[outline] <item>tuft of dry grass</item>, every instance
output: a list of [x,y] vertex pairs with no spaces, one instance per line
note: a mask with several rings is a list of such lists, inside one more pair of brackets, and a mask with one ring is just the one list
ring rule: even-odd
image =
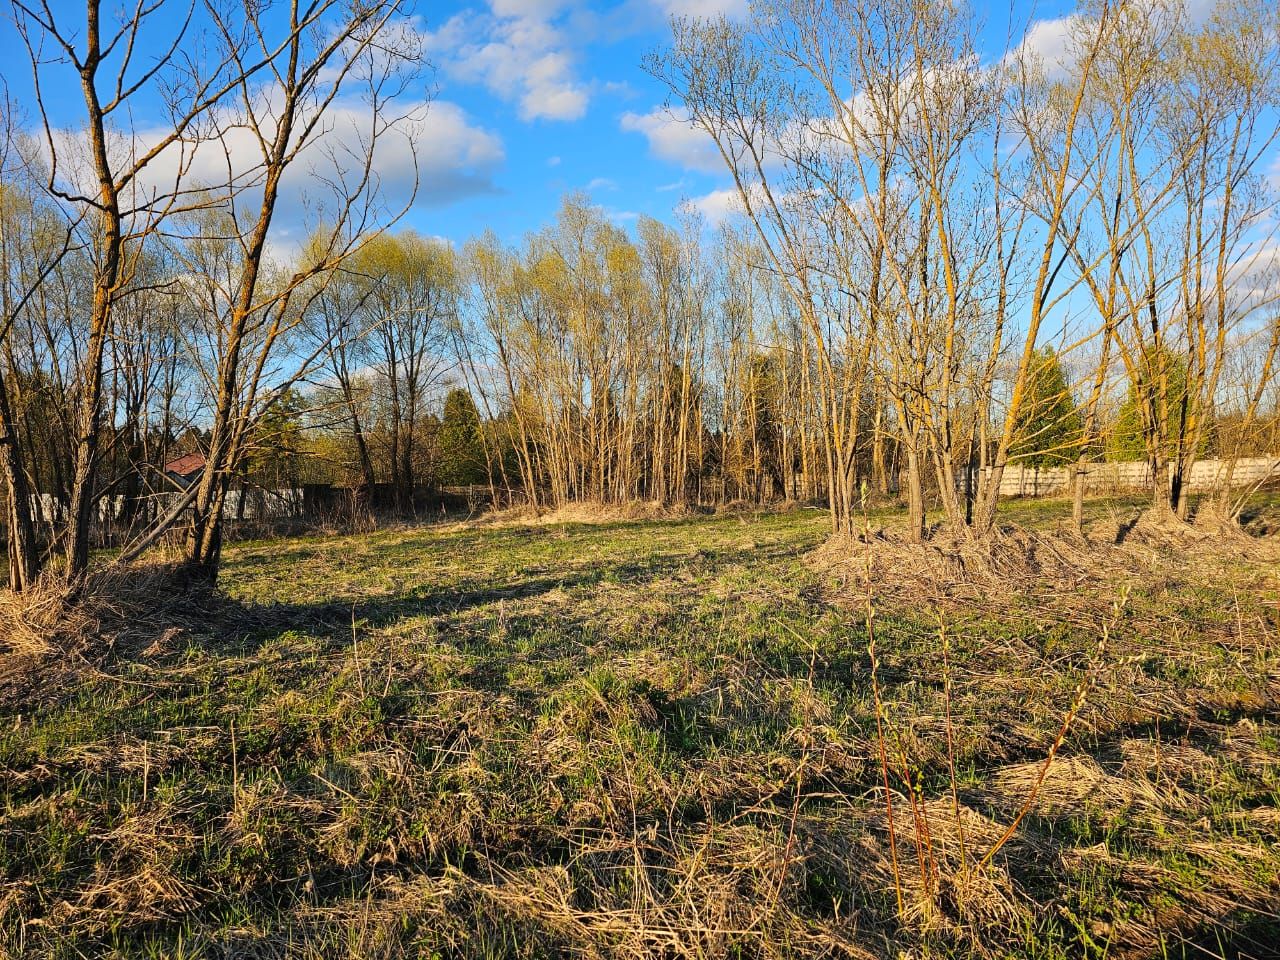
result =
[[650,521],[687,518],[706,515],[710,511],[690,504],[669,504],[658,501],[639,501],[624,503],[607,503],[582,501],[555,508],[536,507],[528,504],[520,504],[487,512],[478,519],[480,524],[499,525],[549,526],[568,524],[603,524],[636,521]]
[[1050,583],[1057,589],[1074,590],[1084,584],[1146,563],[1136,552],[1080,540],[1075,534],[1006,526],[979,540],[936,529],[922,542],[913,542],[892,526],[862,535],[834,537],[812,555],[817,569],[850,580],[867,577],[866,566],[870,565],[869,577],[878,594],[904,600],[924,594],[936,598],[944,596],[986,596],[994,592],[1008,595]]
[[66,678],[120,649],[155,654],[183,630],[183,625],[203,615],[199,599],[175,586],[172,563],[152,563],[129,567],[105,566],[93,570],[84,582],[74,589],[50,576],[39,582],[35,588],[20,594],[0,589],[0,702],[12,699],[39,683],[54,683],[59,676]]

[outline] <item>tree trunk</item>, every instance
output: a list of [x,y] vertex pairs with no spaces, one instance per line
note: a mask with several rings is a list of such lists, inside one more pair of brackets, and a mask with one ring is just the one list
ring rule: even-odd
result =
[[88,127],[95,174],[98,182],[101,237],[97,245],[99,261],[95,274],[93,296],[81,386],[80,408],[76,422],[76,450],[70,509],[71,521],[66,548],[65,576],[70,583],[80,581],[88,567],[92,516],[98,463],[98,451],[102,396],[103,357],[122,265],[123,242],[118,190],[108,153],[105,115],[96,88],[97,70],[102,61],[99,31],[99,4],[95,1],[87,5],[86,52],[80,74],[89,120]]
[[907,445],[908,525],[908,534],[912,542],[919,543],[924,542],[926,520],[920,460],[917,437],[911,437]]
[[15,592],[24,592],[32,587],[40,574],[41,560],[35,525],[31,514],[31,492],[17,440],[12,428],[11,412],[5,383],[0,378],[0,468],[3,472],[8,493],[8,542],[9,586]]
[[[95,302],[95,318],[86,355],[86,369],[80,408],[77,418],[77,442],[70,502],[70,526],[68,532],[65,575],[69,583],[80,581],[88,568],[94,499],[97,475],[99,435],[101,415],[102,368],[108,307],[98,307]],[[95,301],[106,294],[96,290]]]
[[1083,452],[1076,462],[1074,473],[1073,484],[1072,527],[1077,536],[1083,536],[1083,510],[1085,489],[1087,474],[1087,464],[1086,457]]

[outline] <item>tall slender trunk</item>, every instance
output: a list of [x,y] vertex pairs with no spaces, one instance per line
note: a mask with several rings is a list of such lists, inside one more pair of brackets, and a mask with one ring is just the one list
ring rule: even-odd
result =
[[906,452],[907,456],[908,514],[908,534],[912,542],[919,543],[925,541],[926,519],[918,440],[915,435],[908,439]]
[[[247,327],[253,309],[262,257],[278,191],[282,168],[272,168],[267,176],[258,220],[251,234],[228,326],[225,352],[218,365],[216,406],[206,461],[192,509],[192,520],[184,561],[184,575],[189,584],[211,587],[216,583],[221,559],[223,512],[230,477],[240,458],[250,398],[240,399],[242,353],[246,346]],[[287,114],[277,134],[277,144],[288,144],[291,131],[291,116]]]
[[76,448],[70,500],[70,526],[67,539],[65,576],[69,582],[79,582],[88,568],[92,514],[97,476],[103,381],[103,357],[110,327],[113,303],[121,277],[123,243],[118,191],[108,154],[104,114],[96,87],[96,74],[102,59],[99,31],[99,3],[92,0],[87,7],[86,52],[80,73],[82,88],[88,112],[90,145],[98,187],[100,237],[98,241],[93,293],[81,386],[80,405],[76,420]]
[[8,545],[9,587],[15,592],[24,592],[33,586],[41,571],[41,558],[31,507],[32,498],[18,438],[14,430],[6,384],[0,375],[0,469],[3,473],[8,494]]
[[885,452],[885,438],[882,424],[883,416],[883,405],[877,397],[873,423],[872,472],[877,490],[882,496],[886,496],[890,493]]

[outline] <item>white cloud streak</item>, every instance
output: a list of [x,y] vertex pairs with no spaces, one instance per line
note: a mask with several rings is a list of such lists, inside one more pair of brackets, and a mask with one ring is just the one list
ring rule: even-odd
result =
[[712,138],[690,121],[688,114],[683,108],[666,109],[659,106],[644,114],[625,112],[619,121],[622,131],[639,133],[646,137],[651,152],[657,157],[686,169],[707,173],[721,173],[725,171],[724,162]]
[[[297,236],[334,211],[325,209],[337,201],[332,184],[344,181],[352,185],[359,176],[365,154],[373,141],[371,175],[380,204],[388,211],[398,211],[412,200],[416,206],[439,207],[467,196],[496,192],[491,176],[505,158],[504,144],[496,134],[473,124],[463,108],[449,101],[396,103],[399,119],[372,141],[372,119],[363,99],[351,96],[331,104],[315,134],[284,174],[272,228],[277,237]],[[194,142],[176,143],[160,153],[141,173],[133,203],[142,203],[146,198],[204,189],[213,197],[227,197],[230,190],[256,195],[262,160],[257,140],[237,111],[227,108],[216,115],[220,136]],[[61,177],[84,192],[92,192],[86,137],[80,132],[63,130],[54,137]],[[141,128],[128,139],[116,138],[112,149],[121,162],[147,151],[168,133],[164,128]],[[257,109],[261,118],[271,115],[272,91],[264,89]]]

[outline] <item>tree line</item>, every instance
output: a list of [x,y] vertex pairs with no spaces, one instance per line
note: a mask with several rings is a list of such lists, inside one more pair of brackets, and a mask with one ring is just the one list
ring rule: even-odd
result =
[[[676,18],[672,43],[647,65],[672,91],[672,108],[714,142],[733,181],[740,215],[716,232],[689,216],[672,225],[643,217],[628,231],[580,196],[568,196],[554,222],[511,245],[488,233],[459,246],[403,230],[372,163],[379,142],[414,138],[400,102],[422,63],[402,36],[399,4],[292,4],[287,12],[209,2],[196,6],[144,70],[123,52],[157,24],[157,4],[106,25],[94,0],[76,25],[15,0],[12,10],[40,79],[41,50],[54,43],[84,82],[86,133],[72,145],[40,112],[32,126],[7,102],[0,132],[3,310],[0,326],[0,451],[5,479],[11,587],[22,590],[47,570],[76,583],[105,524],[125,529],[124,558],[135,558],[175,523],[185,529],[184,575],[203,584],[217,579],[228,491],[238,482],[338,481],[366,505],[383,489],[392,508],[408,513],[424,488],[459,482],[487,486],[494,501],[700,504],[815,498],[828,503],[834,532],[854,533],[867,491],[903,498],[913,538],[927,537],[926,506],[937,503],[950,533],[977,540],[995,533],[1001,477],[1011,462],[1070,465],[1078,526],[1089,464],[1104,457],[1148,461],[1154,510],[1187,519],[1187,479],[1196,460],[1213,454],[1229,463],[1216,505],[1232,518],[1231,466],[1240,456],[1276,450],[1280,287],[1272,261],[1277,206],[1266,168],[1277,140],[1279,13],[1265,2],[1226,3],[1196,20],[1177,2],[1092,2],[1067,19],[1064,55],[1048,64],[1020,41],[993,63],[977,54],[978,18],[966,7],[910,1],[772,0],[745,21]],[[327,171],[307,240],[290,251],[271,245],[273,215],[296,163]],[[172,123],[151,141],[123,138],[113,122],[148,83],[166,96]],[[335,102],[355,90],[370,113],[355,153],[323,139]],[[143,506],[173,486],[158,467],[192,449],[205,458],[198,477],[161,516]],[[195,35],[212,51],[198,68],[180,50]],[[33,508],[41,493],[62,505],[51,522]]]
[[[508,248],[487,234],[455,250],[440,240],[418,280],[418,340],[431,363],[398,349],[406,370],[397,376],[385,339],[393,312],[385,304],[414,286],[396,273],[403,254],[376,254],[331,289],[333,301],[349,307],[328,312],[329,366],[314,381],[312,452],[327,478],[357,489],[397,480],[397,430],[420,431],[398,445],[422,449],[420,482],[488,484],[495,503],[517,498],[548,509],[576,502],[619,503],[647,500],[673,505],[831,498],[842,490],[827,459],[832,430],[822,399],[820,350],[749,229],[728,227],[711,234],[695,221],[678,227],[641,217],[629,232],[582,196],[569,196],[554,223]],[[1101,460],[1144,460],[1151,453],[1173,459],[1181,441],[1180,411],[1189,405],[1187,360],[1168,346],[1133,376],[1113,355],[1096,398],[1092,394],[1101,356],[1086,343],[1035,348],[1010,443],[1010,461],[1037,466],[1082,466]],[[1233,457],[1279,450],[1278,392],[1268,370],[1259,384],[1245,373],[1260,345],[1274,352],[1275,310],[1261,326],[1229,342],[1229,368],[1195,447],[1195,457]],[[846,488],[889,496],[910,493],[912,464],[905,436],[895,428],[893,397],[875,376],[836,398],[857,405]],[[1141,411],[1159,386],[1143,370],[1165,370],[1161,424],[1145,426]],[[982,449],[971,443],[953,466],[954,489],[963,497],[964,473],[981,468]],[[430,369],[434,397],[396,397],[418,368]],[[997,398],[1009,396],[1017,369],[1003,356],[988,385]],[[434,243],[411,234],[384,235],[378,247],[412,250]],[[337,317],[353,330],[382,330],[372,338],[329,337]],[[941,499],[939,472],[918,478],[922,494]],[[396,406],[431,409],[415,426],[396,415]]]
[[1276,141],[1278,13],[1270,3],[1223,3],[1199,20],[1180,2],[1095,2],[1057,23],[1064,31],[1062,58],[1047,64],[1030,42],[1017,42],[994,64],[977,53],[978,17],[964,6],[900,0],[780,0],[755,10],[749,21],[678,19],[672,47],[649,64],[722,156],[759,243],[802,319],[818,358],[837,528],[849,528],[856,487],[862,389],[874,383],[888,400],[898,441],[904,446],[913,536],[923,538],[925,477],[935,480],[949,528],[968,538],[986,538],[993,531],[1001,476],[1019,446],[1045,342],[1060,338],[1064,352],[1090,351],[1092,371],[1084,377],[1079,473],[1097,445],[1111,367],[1120,365],[1131,383],[1159,511],[1186,517],[1185,479],[1217,412],[1253,419],[1270,382],[1277,343],[1274,265],[1265,259],[1275,234],[1275,208],[1263,165]]

